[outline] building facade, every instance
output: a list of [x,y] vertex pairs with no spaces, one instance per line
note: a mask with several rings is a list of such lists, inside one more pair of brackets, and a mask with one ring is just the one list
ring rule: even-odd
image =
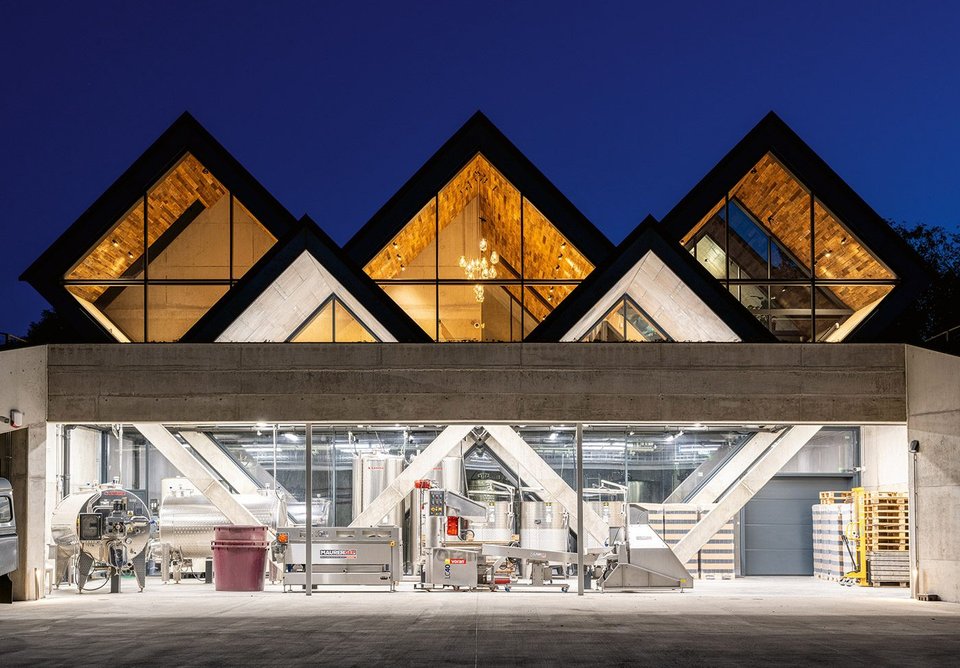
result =
[[[13,480],[25,537],[15,584],[19,598],[38,598],[48,577],[49,514],[59,499],[87,484],[117,479],[148,501],[162,499],[164,479],[187,474],[191,458],[205,463],[224,490],[240,491],[195,441],[202,435],[260,487],[283,488],[300,503],[311,488],[330,502],[330,524],[349,524],[362,514],[353,501],[350,472],[357,456],[372,452],[414,460],[456,454],[463,460],[467,486],[491,479],[521,487],[522,470],[575,488],[578,470],[589,488],[614,480],[637,503],[699,503],[709,507],[678,549],[691,558],[732,521],[738,574],[812,574],[810,523],[795,519],[817,490],[862,488],[912,493],[912,588],[960,601],[954,551],[934,504],[960,497],[952,451],[960,439],[958,359],[880,340],[885,328],[928,282],[918,258],[896,233],[773,113],[764,118],[660,222],[649,216],[616,247],[482,114],[475,114],[341,249],[310,217],[295,218],[189,115],[181,116],[23,275],[75,330],[79,343],[0,352],[0,410],[18,409],[27,417],[21,430],[0,424],[0,474]],[[309,474],[304,467],[306,442],[316,450]]]

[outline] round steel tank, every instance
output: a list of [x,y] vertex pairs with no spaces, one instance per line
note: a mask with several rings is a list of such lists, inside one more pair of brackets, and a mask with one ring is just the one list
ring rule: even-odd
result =
[[[163,499],[160,510],[160,539],[175,549],[179,549],[184,559],[200,559],[212,557],[211,543],[214,539],[215,527],[233,524],[205,497],[199,494],[171,494]],[[259,522],[271,528],[287,524],[286,505],[272,490],[262,494],[233,495]]]
[[[594,510],[601,519],[603,520],[607,527],[620,527],[625,526],[625,520],[624,505],[622,501],[590,501],[586,505]],[[587,534],[587,547],[601,547],[605,545],[591,535]]]
[[470,528],[474,534],[474,540],[480,542],[510,542],[513,538],[515,531],[513,505],[511,501],[488,501],[483,504],[487,507],[486,521],[482,524],[475,520],[470,522]]
[[[355,456],[353,460],[353,517],[356,518],[363,510],[367,508],[392,481],[400,475],[404,466],[404,459],[399,456],[383,454],[365,454],[359,456]],[[400,526],[403,518],[403,512],[402,503],[398,505],[375,524]]]
[[569,535],[569,517],[562,507],[558,503],[535,501],[524,501],[521,505],[521,546],[525,548],[545,550],[567,551]]
[[126,514],[130,517],[128,529],[123,539],[128,559],[132,559],[145,550],[150,541],[150,527],[151,515],[148,507],[138,496],[126,490],[107,486],[66,496],[54,509],[51,519],[51,530],[54,542],[64,554],[72,555],[79,552],[82,544],[84,551],[88,552],[102,561],[106,561],[106,555],[100,553],[105,549],[106,541],[81,541],[77,533],[80,513],[95,513],[100,509],[113,508],[115,502],[126,503]]

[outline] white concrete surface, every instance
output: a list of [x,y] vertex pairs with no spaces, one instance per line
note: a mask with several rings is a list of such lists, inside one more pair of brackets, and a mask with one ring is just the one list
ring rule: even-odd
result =
[[0,662],[5,666],[61,664],[80,665],[360,665],[477,666],[506,665],[542,666],[671,665],[954,665],[960,646],[960,605],[911,601],[905,588],[847,588],[810,578],[746,578],[734,581],[702,581],[691,591],[624,594],[589,592],[583,597],[554,590],[498,592],[413,592],[405,582],[399,592],[320,590],[311,598],[270,587],[264,593],[224,593],[197,582],[162,585],[150,579],[142,595],[126,580],[123,594],[83,594],[62,590],[42,601],[0,607]]

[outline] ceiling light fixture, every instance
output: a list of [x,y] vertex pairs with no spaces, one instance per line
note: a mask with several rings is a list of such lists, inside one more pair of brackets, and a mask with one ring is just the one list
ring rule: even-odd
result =
[[[473,175],[477,182],[477,233],[479,237],[479,256],[468,260],[465,255],[461,255],[458,264],[464,271],[467,279],[472,281],[491,280],[497,278],[497,271],[496,266],[499,262],[499,253],[491,248],[488,259],[487,252],[489,245],[482,232],[482,223],[487,221],[481,214],[482,199],[480,185],[486,182],[488,177],[478,170]],[[484,302],[484,286],[478,283],[473,286],[475,299],[479,303]]]

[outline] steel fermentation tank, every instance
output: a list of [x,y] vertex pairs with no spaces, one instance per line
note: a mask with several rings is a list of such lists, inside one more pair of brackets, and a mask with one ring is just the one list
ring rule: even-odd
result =
[[[179,550],[184,559],[203,559],[212,557],[211,543],[214,539],[215,527],[232,524],[207,498],[190,490],[185,490],[180,493],[172,493],[162,500],[160,511],[160,540]],[[286,505],[273,490],[265,490],[263,494],[253,494],[233,495],[260,523],[274,529],[279,526],[288,524]]]
[[480,542],[500,542],[507,543],[511,542],[515,533],[515,518],[512,501],[487,501],[482,503],[487,507],[486,521],[482,525],[474,521],[469,525],[474,534],[474,540]]
[[532,501],[524,501],[521,505],[521,546],[525,548],[564,552],[568,550],[569,532],[569,517],[560,504],[552,502]]
[[[353,457],[353,473],[352,477],[353,505],[352,512],[354,519],[372,503],[389,484],[400,475],[404,466],[404,460],[400,456],[384,454],[365,454]],[[382,517],[371,524],[375,525],[383,525],[402,526],[403,514],[402,503]]]
[[[64,556],[77,554],[81,548],[81,542],[77,533],[78,522],[80,513],[92,513],[99,505],[112,505],[114,501],[126,500],[126,510],[134,516],[145,518],[148,525],[151,518],[149,510],[144,502],[130,491],[107,485],[100,488],[76,493],[65,497],[54,509],[51,519],[51,531],[54,542]],[[150,540],[149,525],[144,530],[134,533],[129,533],[124,540],[128,557],[132,559],[144,551]],[[104,551],[105,542],[94,556],[103,562],[107,560]]]

